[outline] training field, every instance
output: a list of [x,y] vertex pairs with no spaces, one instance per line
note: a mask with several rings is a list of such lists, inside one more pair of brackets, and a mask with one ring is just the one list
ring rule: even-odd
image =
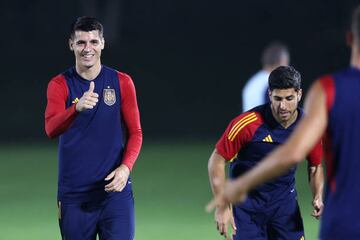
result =
[[[169,143],[150,143],[145,141],[141,154],[134,168],[132,179],[135,198],[136,218],[136,240],[211,240],[222,239],[217,233],[214,226],[213,215],[205,214],[204,207],[211,195],[207,175],[207,161],[213,149],[213,143]],[[9,240],[47,240],[60,239],[57,221],[56,192],[57,176],[57,155],[56,140],[52,144],[0,145],[0,239]],[[299,168],[297,176],[299,199],[306,230],[306,237],[311,240],[317,239],[318,221],[311,218],[311,196],[307,181],[306,164],[303,163]]]

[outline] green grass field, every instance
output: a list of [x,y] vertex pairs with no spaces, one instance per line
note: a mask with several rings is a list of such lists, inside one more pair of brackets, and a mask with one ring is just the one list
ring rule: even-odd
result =
[[[218,234],[214,226],[213,215],[205,213],[204,208],[211,196],[207,174],[207,161],[213,148],[213,143],[149,143],[145,142],[140,156],[135,166],[132,176],[136,208],[136,240],[210,240],[222,239]],[[56,192],[57,184],[57,149],[54,141],[52,145],[33,144],[23,145],[0,145],[0,239],[9,240],[47,240],[60,239],[57,221]],[[306,237],[311,240],[317,239],[318,221],[311,217],[311,196],[307,181],[306,164],[299,165],[297,176],[299,199],[306,230]]]

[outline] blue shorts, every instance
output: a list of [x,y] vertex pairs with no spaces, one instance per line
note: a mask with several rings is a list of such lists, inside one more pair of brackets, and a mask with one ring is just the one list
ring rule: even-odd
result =
[[96,240],[97,234],[101,240],[134,240],[134,227],[135,223],[134,212],[134,202],[131,188],[131,184],[127,184],[126,188],[121,192],[117,192],[110,195],[105,200],[92,202],[63,204],[59,202],[59,222],[61,234],[63,240]]
[[240,206],[236,206],[233,208],[233,212],[237,229],[237,233],[234,237],[234,240],[246,240],[250,239],[255,240],[270,240],[274,239],[279,240],[281,239],[286,240],[304,240],[304,231],[303,224],[298,204],[296,198],[292,198],[276,206],[272,206],[267,208],[252,210],[247,209]]

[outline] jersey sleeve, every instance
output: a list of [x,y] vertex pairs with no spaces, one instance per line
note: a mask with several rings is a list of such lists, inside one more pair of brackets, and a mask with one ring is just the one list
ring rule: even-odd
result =
[[140,116],[137,103],[136,92],[134,84],[130,76],[126,74],[119,72],[118,74],[120,87],[121,91],[121,111],[123,118],[128,134],[127,144],[126,145],[122,163],[126,165],[131,171],[139,155],[142,143],[142,130],[140,120]]
[[[325,94],[326,98],[326,107],[327,111],[329,111],[333,105],[335,94],[334,80],[332,76],[330,75],[325,75],[318,80]],[[324,154],[322,143],[322,139],[321,138],[317,144],[316,144],[307,157],[309,165],[311,166],[315,166],[321,164]]]
[[47,104],[45,112],[45,131],[49,138],[54,138],[61,134],[69,128],[74,120],[78,114],[75,109],[75,103],[66,109],[66,103],[68,95],[68,90],[66,82],[62,75],[58,75],[49,82],[47,90]]
[[319,81],[325,93],[326,99],[326,107],[328,111],[330,110],[334,102],[335,96],[335,89],[334,80],[332,76],[331,75],[327,75],[322,77],[317,81]]
[[310,152],[307,157],[308,163],[311,166],[316,166],[320,164],[323,158],[323,151],[322,140],[321,140],[317,142],[317,143]]
[[243,147],[249,142],[250,142],[255,132],[262,122],[261,116],[256,112],[246,112],[237,117],[231,121],[227,128],[215,146],[218,153],[228,161],[230,161],[236,158],[237,154],[241,149]]

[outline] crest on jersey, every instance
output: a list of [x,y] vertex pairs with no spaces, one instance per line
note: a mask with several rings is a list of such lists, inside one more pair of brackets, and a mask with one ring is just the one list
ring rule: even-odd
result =
[[115,104],[116,100],[115,90],[113,89],[104,89],[103,92],[103,96],[104,102],[106,105],[111,106],[114,104]]

